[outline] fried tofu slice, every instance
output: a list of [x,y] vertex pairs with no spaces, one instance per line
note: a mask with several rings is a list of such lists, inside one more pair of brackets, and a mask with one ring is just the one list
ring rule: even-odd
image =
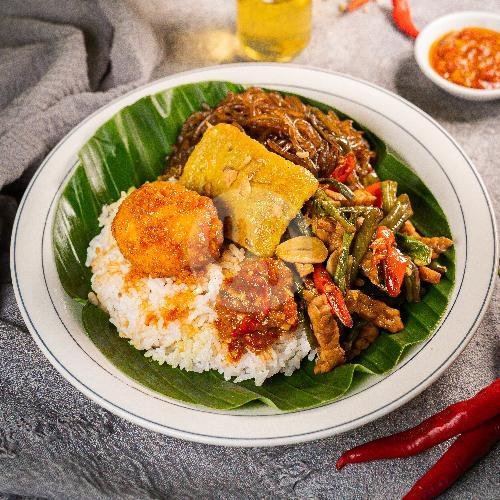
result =
[[208,129],[194,149],[185,166],[180,181],[186,187],[212,198],[224,223],[225,236],[258,256],[265,257],[272,256],[291,219],[298,213],[305,202],[314,194],[318,187],[318,181],[309,171],[269,151],[261,144],[233,125],[221,123]]

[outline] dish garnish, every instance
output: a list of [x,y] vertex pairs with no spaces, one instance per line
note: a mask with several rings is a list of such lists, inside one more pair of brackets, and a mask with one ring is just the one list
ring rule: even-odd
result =
[[429,52],[429,59],[431,67],[442,77],[451,82],[464,87],[479,89],[500,89],[500,32],[490,29],[479,27],[467,27],[460,30],[454,30],[442,36],[433,43]]
[[192,113],[183,124],[174,148],[167,158],[167,168],[160,178],[123,192],[118,200],[104,204],[99,220],[100,229],[88,247],[87,264],[92,269],[90,301],[108,314],[119,335],[156,362],[192,372],[215,370],[234,382],[249,380],[257,387],[278,373],[293,374],[305,358],[313,359],[316,378],[358,358],[383,333],[391,335],[404,330],[404,307],[420,302],[427,288],[439,283],[448,270],[438,258],[454,244],[449,237],[438,235],[423,236],[412,223],[414,212],[410,196],[392,179],[380,179],[374,166],[378,157],[365,132],[332,110],[323,110],[294,96],[252,88],[227,94],[216,106]]

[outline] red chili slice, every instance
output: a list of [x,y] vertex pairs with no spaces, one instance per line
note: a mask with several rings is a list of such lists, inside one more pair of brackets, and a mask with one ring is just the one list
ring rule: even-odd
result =
[[399,295],[408,264],[408,260],[396,247],[392,246],[388,249],[384,265],[383,263],[385,285],[389,296],[394,297]]
[[380,181],[370,185],[366,187],[365,186],[365,190],[369,192],[371,194],[376,197],[375,206],[379,208],[383,207],[382,206],[382,198],[381,185]]
[[393,0],[392,3],[393,4],[392,17],[395,24],[401,32],[413,38],[417,38],[419,31],[414,25],[412,20],[408,2],[407,0]]
[[344,325],[350,328],[353,326],[353,321],[345,303],[344,297],[341,291],[333,281],[324,267],[320,264],[315,264],[314,267],[313,280],[317,289],[320,294],[325,294],[329,304],[335,314]]
[[349,152],[344,158],[341,164],[338,165],[331,174],[330,177],[344,183],[354,170],[356,166],[356,159],[354,153]]
[[375,267],[382,263],[384,274],[384,282],[389,296],[394,297],[399,296],[407,267],[409,263],[407,258],[395,247],[395,238],[393,232],[385,226],[379,226],[376,233],[375,240],[372,242],[371,247],[373,253],[372,260],[372,267]]

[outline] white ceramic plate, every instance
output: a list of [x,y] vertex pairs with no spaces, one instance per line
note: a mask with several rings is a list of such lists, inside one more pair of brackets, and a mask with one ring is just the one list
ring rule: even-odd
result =
[[[16,296],[23,316],[36,342],[53,365],[68,381],[94,401],[118,415],[144,427],[176,437],[213,444],[240,446],[265,446],[296,443],[328,436],[355,428],[390,412],[418,394],[441,374],[467,344],[482,317],[491,294],[497,256],[495,223],[490,202],[484,186],[474,167],[457,144],[436,122],[414,105],[381,88],[345,75],[290,65],[262,64],[236,64],[202,69],[176,75],[151,83],[116,100],[94,113],[68,134],[52,151],[37,171],[22,200],[14,226],[11,254],[11,268]],[[291,413],[281,413],[262,407],[223,412],[184,404],[149,390],[118,371],[93,345],[82,328],[79,308],[65,294],[59,281],[53,257],[51,233],[55,203],[75,164],[77,151],[96,129],[119,110],[144,96],[182,84],[205,80],[225,80],[292,91],[332,105],[345,112],[380,136],[413,167],[438,199],[448,218],[455,241],[456,257],[456,284],[445,315],[433,336],[413,349],[391,373],[382,377],[372,377],[345,398],[322,407]]]

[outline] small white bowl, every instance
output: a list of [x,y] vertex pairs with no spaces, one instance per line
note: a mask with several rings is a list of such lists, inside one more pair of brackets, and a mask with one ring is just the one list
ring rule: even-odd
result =
[[437,85],[448,92],[458,97],[470,100],[483,101],[496,99],[500,98],[500,89],[478,89],[468,88],[451,82],[442,77],[431,67],[429,59],[429,52],[432,44],[438,39],[451,31],[469,27],[480,27],[500,31],[500,15],[490,12],[468,11],[463,11],[449,14],[434,20],[424,27],[418,36],[414,48],[414,52],[416,60],[420,68],[427,77]]

